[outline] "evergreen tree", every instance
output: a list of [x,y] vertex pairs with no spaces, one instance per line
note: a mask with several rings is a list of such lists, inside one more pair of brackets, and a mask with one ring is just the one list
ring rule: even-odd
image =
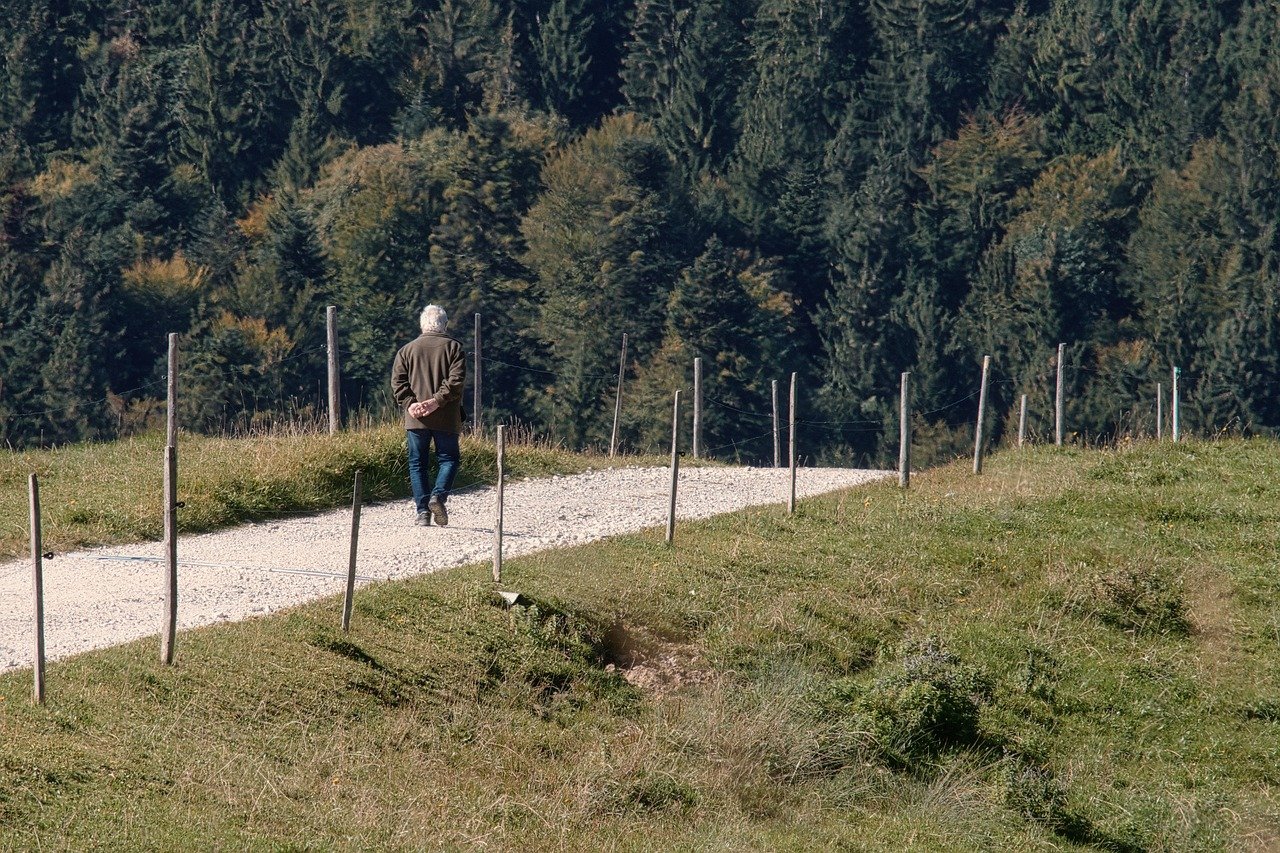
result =
[[1227,80],[1218,60],[1219,40],[1227,28],[1233,2],[1207,4],[1191,0],[1135,0],[1131,3],[1113,5],[1111,26],[1117,33],[1114,74],[1101,84],[1109,115],[1115,116],[1121,127],[1119,141],[1140,165],[1150,168],[1182,165],[1190,155],[1193,144],[1213,136],[1226,95]]
[[336,159],[315,186],[300,197],[314,219],[317,237],[331,274],[331,290],[342,330],[344,391],[369,406],[377,403],[387,391],[387,371],[397,347],[417,333],[417,317],[426,301],[431,231],[445,208],[444,191],[460,160],[456,138],[444,131],[434,131],[406,146],[391,144],[355,150]]
[[590,48],[591,33],[597,22],[585,0],[553,0],[544,16],[539,18],[537,39],[535,43],[541,79],[542,98],[546,106],[578,126],[584,125],[595,115],[597,106],[592,99],[593,58]]
[[112,292],[118,281],[118,265],[122,250],[117,232],[103,236],[81,237],[70,239],[45,275],[42,292],[15,345],[19,358],[14,370],[37,378],[36,393],[22,402],[39,404],[39,413],[14,426],[20,438],[56,443],[111,437],[115,427],[106,402],[110,374],[115,366],[117,333],[112,331],[107,314]]
[[622,73],[624,83],[623,92],[630,108],[652,123],[660,138],[687,174],[694,177],[707,171],[722,172],[734,144],[734,106],[746,72],[747,46],[743,22],[748,12],[739,0],[715,0],[681,8],[669,0],[647,0],[638,5]]
[[282,142],[281,117],[265,84],[268,78],[264,44],[254,37],[253,21],[244,6],[231,0],[194,0],[193,33],[182,64],[176,118],[179,128],[178,138],[182,159],[195,165],[206,185],[228,204],[239,203],[253,194],[251,185],[260,178],[265,165],[274,162]]
[[748,251],[729,248],[715,235],[707,240],[704,251],[680,274],[668,300],[663,345],[641,369],[629,397],[624,437],[641,447],[657,450],[670,438],[670,424],[652,416],[669,405],[673,389],[689,385],[694,357],[702,357],[704,382],[703,445],[722,458],[771,459],[772,444],[769,420],[770,381],[784,377],[794,355],[795,307],[776,264],[755,258]]
[[854,10],[822,0],[762,0],[752,25],[750,69],[738,111],[739,136],[728,175],[735,212],[750,233],[768,251],[785,250],[789,223],[777,220],[776,206],[789,172],[819,160],[832,132],[843,95],[860,77],[866,50],[862,24]]
[[327,0],[266,0],[255,28],[256,51],[271,58],[264,72],[277,92],[275,110],[291,118],[283,152],[272,172],[272,186],[295,191],[314,182],[322,165],[336,155],[341,147],[340,120],[346,105],[347,56],[353,52],[341,25],[346,11]]
[[0,130],[38,152],[59,148],[67,141],[72,106],[79,86],[75,26],[63,4],[49,0],[12,0],[0,8],[0,114]]
[[540,308],[535,331],[546,347],[548,368],[558,380],[534,399],[537,412],[573,445],[607,440],[606,403],[618,340],[627,331],[638,361],[647,359],[661,341],[663,309],[687,250],[686,201],[681,195],[669,157],[647,127],[630,114],[607,119],[548,163],[542,174],[545,191],[523,220],[522,231],[528,247],[524,261],[536,275],[536,296]]
[[510,366],[519,362],[530,343],[520,335],[530,325],[524,318],[535,311],[528,298],[530,273],[521,261],[525,248],[519,225],[537,196],[542,163],[557,134],[553,124],[510,116],[476,116],[461,143],[460,160],[444,192],[444,210],[431,233],[430,262],[425,279],[429,298],[445,306],[456,319],[456,334],[465,335],[465,324],[477,313],[482,313],[482,349],[488,361],[483,365],[486,420],[507,419],[521,415],[520,403],[532,376]]

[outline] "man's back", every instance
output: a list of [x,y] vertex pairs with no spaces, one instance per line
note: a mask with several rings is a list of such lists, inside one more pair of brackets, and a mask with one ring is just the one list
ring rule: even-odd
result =
[[[461,403],[465,378],[465,357],[460,342],[442,333],[424,332],[419,337],[402,347],[395,357],[392,374],[392,388],[394,399],[401,409],[406,410],[404,425],[406,429],[432,429],[461,434],[462,422]],[[407,406],[413,402],[434,399],[439,403],[439,408],[420,419],[409,416]]]

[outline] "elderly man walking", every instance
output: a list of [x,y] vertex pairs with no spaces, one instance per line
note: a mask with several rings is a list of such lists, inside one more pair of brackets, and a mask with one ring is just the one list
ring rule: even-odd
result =
[[[409,475],[417,512],[416,525],[428,527],[433,519],[440,527],[448,524],[447,499],[460,465],[459,437],[462,430],[461,402],[465,377],[465,362],[462,344],[444,333],[448,320],[447,311],[435,304],[425,307],[420,316],[421,335],[401,348],[395,356],[391,378],[393,398],[404,411],[404,423],[407,434]],[[434,484],[428,493],[429,446],[434,442],[439,470]]]

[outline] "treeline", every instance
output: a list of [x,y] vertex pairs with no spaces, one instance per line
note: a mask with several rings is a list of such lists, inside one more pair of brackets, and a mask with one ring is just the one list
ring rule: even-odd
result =
[[[1149,426],[1155,383],[1183,368],[1184,429],[1261,431],[1280,426],[1279,226],[1280,209],[1280,3],[1185,0],[671,0],[368,0],[7,0],[0,12],[0,440],[13,444],[105,438],[146,425],[161,395],[166,331],[183,333],[185,423],[211,431],[315,413],[324,372],[323,305],[340,306],[347,405],[382,406],[391,354],[416,332],[416,312],[428,299],[446,305],[465,338],[473,311],[485,315],[486,418],[520,418],[572,445],[608,441],[619,340],[630,333],[630,394],[622,434],[633,447],[662,442],[670,389],[688,385],[694,356],[706,363],[708,447],[767,432],[770,381],[798,370],[805,389],[805,446],[831,459],[882,458],[896,439],[898,373],[912,370],[925,460],[970,441],[978,363],[988,353],[996,365],[993,410],[1015,416],[1019,395],[1048,412],[1057,342],[1069,343],[1070,427],[1089,439]],[[770,454],[768,439],[736,448],[746,456]]]

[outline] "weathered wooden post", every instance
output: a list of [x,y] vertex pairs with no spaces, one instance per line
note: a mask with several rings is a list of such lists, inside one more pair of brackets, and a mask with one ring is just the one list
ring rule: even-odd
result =
[[505,459],[505,426],[499,424],[497,428],[496,447],[496,493],[492,575],[494,583],[500,583],[502,579],[503,542]]
[[177,452],[176,444],[178,423],[177,414],[178,334],[170,333],[168,339],[167,422],[163,477],[163,525],[165,564],[165,614],[162,621],[160,658],[163,664],[170,665],[174,662],[176,633],[177,611]]
[[37,474],[31,473],[29,477],[30,527],[30,539],[33,572],[34,614],[34,626],[35,630],[33,672],[34,679],[33,698],[35,704],[43,704],[45,693],[45,645],[44,622],[44,592],[43,585],[41,512]]
[[1021,394],[1018,434],[1017,443],[1018,448],[1022,448],[1025,442],[1026,430],[1027,406],[1027,394]]
[[909,487],[910,471],[911,417],[910,394],[910,372],[902,372],[901,377],[900,406],[900,442],[899,465],[899,486],[904,489]]
[[1162,383],[1157,383],[1156,392],[1156,438],[1158,442],[1163,440],[1163,392]]
[[772,408],[773,440],[774,452],[773,463],[775,469],[781,467],[781,438],[779,404],[778,381],[773,379],[771,383],[772,389]]
[[1180,400],[1179,389],[1180,367],[1174,367],[1172,371],[1172,391],[1171,406],[1172,426],[1171,433],[1173,442],[1178,443],[1180,439]]
[[473,430],[478,435],[482,434],[481,402],[482,370],[481,327],[481,314],[477,312],[474,316],[473,365]]
[[674,399],[670,473],[670,498],[665,540],[668,545],[672,544],[674,538],[678,480],[678,438],[680,415],[680,400],[681,390],[676,390]]
[[327,306],[326,313],[327,338],[329,428],[329,434],[336,434],[340,428],[340,375],[338,355],[338,342],[336,324],[336,306]]
[[989,371],[991,357],[987,354],[983,359],[977,419],[975,429],[975,444],[973,470],[974,474],[980,474],[982,469],[982,456],[984,433],[984,423]]
[[614,416],[610,442],[610,458],[614,457],[617,449],[625,370],[628,338],[627,333],[623,333],[620,358]]
[[1064,431],[1064,366],[1065,344],[1060,342],[1057,351],[1055,413],[1055,446],[1063,445]]
[[788,505],[789,514],[794,514],[796,505],[797,453],[796,446],[797,398],[797,372],[792,372],[790,382],[789,408],[790,406],[789,441],[790,467],[790,485]]
[[694,360],[693,417],[692,456],[695,460],[701,458],[702,404],[702,358],[697,356]]
[[166,424],[167,446],[176,446],[178,425],[177,402],[178,352],[178,334],[169,332],[168,339],[167,410]]
[[352,523],[349,553],[349,561],[341,624],[341,628],[344,633],[348,632],[352,615],[356,574],[359,530],[362,502],[362,470],[356,470],[354,477],[352,512]]
[[166,665],[172,665],[175,657],[178,588],[177,573],[177,452],[174,446],[165,447],[163,495],[165,568],[165,613],[162,625],[161,662]]

